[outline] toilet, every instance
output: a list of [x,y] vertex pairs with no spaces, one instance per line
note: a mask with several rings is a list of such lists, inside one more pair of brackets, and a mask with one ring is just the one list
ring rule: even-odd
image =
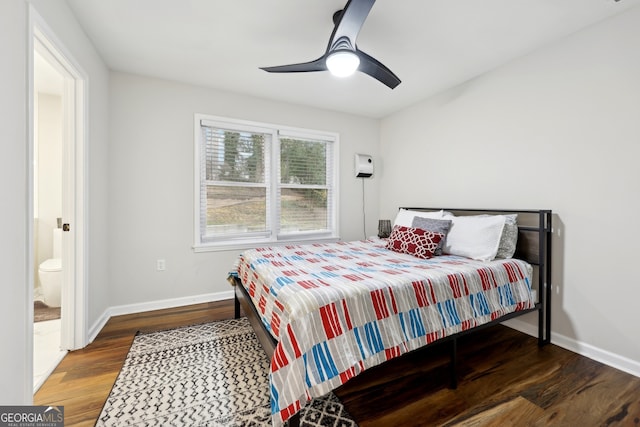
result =
[[62,264],[61,257],[61,249],[62,229],[56,227],[53,231],[53,258],[46,260],[39,265],[39,275],[44,301],[50,307],[59,307],[61,303]]

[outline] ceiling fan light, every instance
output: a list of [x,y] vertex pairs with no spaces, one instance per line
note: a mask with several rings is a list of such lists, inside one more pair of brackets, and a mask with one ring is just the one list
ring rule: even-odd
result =
[[339,50],[331,53],[326,59],[326,66],[333,75],[339,77],[346,77],[352,75],[357,70],[360,63],[360,59],[353,51],[345,50]]

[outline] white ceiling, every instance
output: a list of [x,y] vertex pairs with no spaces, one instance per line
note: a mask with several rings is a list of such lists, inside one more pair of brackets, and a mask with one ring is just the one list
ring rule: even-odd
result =
[[332,14],[344,6],[347,0],[66,0],[110,69],[183,82],[320,108],[380,118],[481,74],[508,61],[638,4],[640,0],[445,0],[379,0],[374,6],[358,37],[357,46],[389,67],[403,81],[394,91],[362,73],[342,79],[331,76],[328,72],[296,74],[270,74],[257,67],[303,62],[318,58],[323,54],[333,27]]

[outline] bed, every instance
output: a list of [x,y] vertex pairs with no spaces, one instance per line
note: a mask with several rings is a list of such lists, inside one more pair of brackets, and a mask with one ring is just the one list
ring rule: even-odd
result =
[[[324,395],[365,370],[435,342],[451,342],[451,387],[456,388],[456,359],[457,337],[526,313],[538,312],[538,339],[540,347],[550,341],[551,263],[551,210],[490,210],[423,208],[400,208],[389,239],[373,238],[361,241],[282,246],[249,250],[241,254],[230,278],[235,290],[235,315],[239,318],[241,306],[271,360],[270,374],[272,419],[275,426],[289,420],[290,426],[299,423],[298,411],[311,399]],[[511,230],[509,254],[495,258],[503,250],[507,229]]]

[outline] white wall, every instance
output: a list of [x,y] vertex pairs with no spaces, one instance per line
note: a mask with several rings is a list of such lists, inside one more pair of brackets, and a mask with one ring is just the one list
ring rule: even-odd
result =
[[555,287],[552,327],[554,341],[640,375],[640,341],[638,337],[638,303],[640,292],[636,268],[640,230],[635,223],[640,204],[640,169],[637,165],[640,147],[640,7],[624,13],[385,119],[381,125],[381,156],[384,160],[380,197],[380,215],[392,217],[399,205],[412,205],[457,207],[554,209],[555,215],[553,283]]
[[[379,146],[379,122],[375,120],[281,103],[215,90],[116,72],[111,72],[109,173],[110,179],[109,215],[110,253],[110,304],[116,306],[193,297],[232,291],[225,279],[240,251],[193,253],[194,185],[194,112],[303,128],[338,132],[340,136],[340,226],[342,239],[363,238],[362,209],[362,181],[354,177],[354,153],[361,152],[371,154],[377,161]],[[371,234],[376,232],[378,203],[376,178],[365,182],[367,201],[367,233]],[[156,259],[165,259],[167,268],[164,272],[156,272]]]
[[27,241],[27,221],[30,216],[27,203],[27,110],[26,95],[27,75],[26,68],[27,60],[26,37],[27,28],[26,17],[26,4],[21,0],[5,0],[0,3],[0,56],[2,63],[0,70],[0,142],[2,149],[0,157],[0,197],[3,207],[0,211],[0,218],[3,229],[0,241],[0,266],[3,296],[0,300],[0,341],[6,346],[0,354],[0,375],[3,385],[0,389],[0,405],[23,404],[29,400],[33,387],[24,380],[29,376],[28,371],[31,367],[27,357],[30,348],[27,331],[29,270],[27,260],[29,248]]

